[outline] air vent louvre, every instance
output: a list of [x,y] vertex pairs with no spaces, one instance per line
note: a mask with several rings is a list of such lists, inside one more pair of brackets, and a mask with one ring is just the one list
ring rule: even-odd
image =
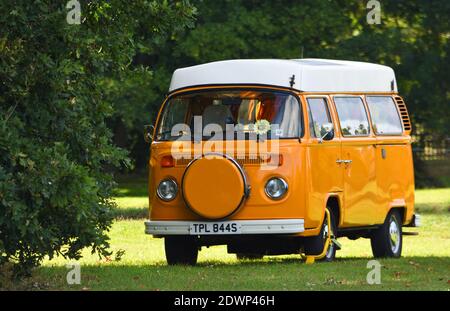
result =
[[[245,157],[234,157],[237,162],[242,166],[246,165],[261,165],[267,163],[269,163],[271,159],[270,155],[258,155],[260,156],[254,155],[245,155]],[[176,160],[176,165],[179,166],[185,166],[189,164],[192,160],[194,158],[182,158]]]
[[406,105],[404,101],[400,96],[396,96],[395,99],[397,105],[399,109],[404,128],[405,131],[410,132],[412,129],[411,123],[407,109]]

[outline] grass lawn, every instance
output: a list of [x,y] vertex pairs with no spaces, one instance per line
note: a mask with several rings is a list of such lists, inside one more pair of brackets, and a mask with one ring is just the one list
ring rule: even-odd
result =
[[404,236],[403,258],[381,260],[381,285],[369,285],[365,279],[369,270],[366,266],[372,255],[369,240],[361,239],[354,241],[341,238],[342,248],[338,253],[336,262],[307,265],[297,256],[266,257],[262,260],[238,262],[234,255],[227,254],[226,247],[220,246],[202,249],[199,255],[199,265],[195,267],[170,267],[165,264],[163,240],[152,238],[144,234],[144,219],[147,214],[148,201],[144,184],[128,184],[117,192],[118,209],[116,213],[117,218],[110,233],[112,249],[126,251],[119,262],[113,257],[109,260],[100,260],[86,249],[83,259],[79,261],[81,265],[81,285],[67,285],[66,275],[69,270],[66,266],[69,262],[60,258],[44,262],[42,267],[35,270],[33,277],[19,284],[11,284],[9,288],[28,289],[100,290],[393,290],[450,290],[450,189],[420,190],[416,192],[417,207],[423,216],[423,227],[418,229],[406,227],[405,231],[418,231],[420,236]]
[[419,213],[425,213],[429,212],[433,213],[438,212],[436,213],[443,212],[450,212],[450,188],[446,188],[442,189],[429,189],[425,190],[421,189],[416,191],[415,205],[416,209]]

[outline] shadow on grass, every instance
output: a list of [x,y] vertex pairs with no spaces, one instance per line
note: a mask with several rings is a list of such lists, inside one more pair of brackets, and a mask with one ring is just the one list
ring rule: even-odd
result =
[[448,268],[450,261],[448,257],[406,257],[399,259],[380,259],[381,266],[382,284],[375,287],[367,284],[367,262],[373,258],[343,258],[331,263],[318,263],[311,265],[306,265],[298,257],[280,258],[271,257],[261,260],[234,262],[208,261],[200,263],[196,266],[168,266],[163,262],[155,262],[147,265],[143,264],[129,265],[118,262],[103,263],[81,266],[81,284],[71,286],[67,284],[66,277],[68,270],[64,266],[48,267],[41,267],[35,271],[33,278],[35,289],[96,290],[253,290],[412,290],[449,290],[449,277]]
[[112,214],[115,220],[136,220],[147,219],[149,215],[149,209],[146,207],[141,207],[139,208],[125,208],[127,209],[120,208],[116,208],[112,210]]
[[[311,265],[306,264],[304,259],[302,259],[300,255],[285,255],[281,256],[266,256],[262,259],[251,259],[239,260],[231,262],[227,262],[219,260],[208,260],[200,262],[190,268],[209,267],[230,267],[237,266],[241,267],[246,266],[261,266],[292,265],[290,264],[310,266]],[[447,265],[450,265],[450,257],[422,256],[413,256],[409,257],[403,257],[398,259],[388,258],[380,258],[376,259],[382,263],[387,262],[393,263],[397,262],[402,263],[407,262],[408,264],[415,265],[415,260],[424,261],[429,261],[446,262]],[[344,257],[340,258],[338,257],[332,263],[318,260],[312,265],[335,266],[341,264],[348,264],[364,262],[366,263],[376,258],[370,257]],[[169,267],[164,260],[155,263],[155,266],[164,266]]]
[[120,183],[118,188],[114,190],[114,195],[118,197],[147,197],[148,195],[148,187],[147,182],[133,181],[129,181],[125,182]]
[[440,204],[434,203],[420,203],[415,205],[415,210],[417,213],[432,214],[440,214],[449,213],[450,211],[450,206],[449,204],[441,203]]
[[141,199],[147,200],[148,196],[148,191],[146,183],[138,180],[136,181],[130,181],[120,182],[120,187],[114,191],[114,197],[122,200],[127,203],[129,203],[124,206],[115,208],[112,211],[113,218],[117,220],[132,219],[143,219],[148,218],[149,211],[147,206],[139,206],[139,204],[135,207],[128,207],[130,204],[133,205],[134,199]]

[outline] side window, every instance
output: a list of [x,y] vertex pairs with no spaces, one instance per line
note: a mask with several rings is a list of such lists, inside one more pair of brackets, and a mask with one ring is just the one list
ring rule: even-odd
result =
[[392,97],[386,96],[368,96],[367,101],[369,108],[372,120],[375,133],[379,135],[398,135],[402,134],[403,130],[400,118],[394,101]]
[[332,123],[327,105],[326,98],[307,98],[308,106],[309,121],[311,136],[316,138],[324,136],[327,132],[324,126],[326,124]]
[[370,128],[368,119],[364,104],[360,97],[335,97],[334,100],[338,114],[340,122],[342,133],[345,136],[368,136],[370,132]]

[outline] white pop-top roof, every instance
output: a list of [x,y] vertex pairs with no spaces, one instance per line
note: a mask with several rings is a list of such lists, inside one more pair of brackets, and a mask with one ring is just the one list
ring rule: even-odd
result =
[[243,60],[231,60],[215,62],[179,69],[174,72],[170,87],[170,92],[187,87],[205,85],[219,85],[240,84],[265,85],[287,87],[291,87],[291,79],[295,75],[295,83],[292,88],[306,92],[397,92],[397,85],[393,69],[382,65],[360,62],[319,59],[303,59],[295,60],[265,59]]

